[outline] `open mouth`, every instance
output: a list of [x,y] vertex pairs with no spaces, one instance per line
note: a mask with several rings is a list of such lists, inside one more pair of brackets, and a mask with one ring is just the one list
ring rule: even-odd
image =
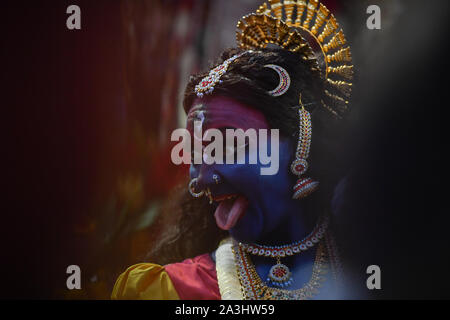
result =
[[221,202],[227,200],[234,199],[239,196],[237,195],[239,194],[229,194],[225,195],[222,195],[214,197],[213,196],[213,200],[217,202]]
[[229,230],[234,227],[239,220],[245,214],[248,204],[248,200],[244,196],[236,194],[232,194],[228,195],[223,195],[212,198],[219,203],[215,211],[214,216],[218,227],[224,230]]

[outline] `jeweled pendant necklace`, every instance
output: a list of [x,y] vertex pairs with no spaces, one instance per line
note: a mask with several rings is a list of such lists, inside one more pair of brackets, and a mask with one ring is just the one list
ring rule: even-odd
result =
[[329,223],[329,217],[324,217],[319,220],[319,222],[310,234],[303,239],[287,245],[279,246],[269,246],[254,244],[250,244],[238,243],[244,252],[255,255],[276,258],[276,264],[271,267],[267,276],[266,283],[271,286],[282,288],[289,287],[293,281],[291,271],[285,264],[281,263],[281,258],[294,255],[307,250],[319,242],[325,234]]
[[298,289],[292,290],[267,286],[260,278],[253,263],[252,263],[248,253],[244,252],[240,246],[236,243],[232,246],[232,250],[237,269],[237,273],[241,287],[243,298],[247,300],[303,300],[310,299],[319,293],[319,289],[326,280],[325,276],[328,272],[330,268],[328,259],[329,253],[324,242],[322,240],[318,245],[315,257],[311,278],[305,285]]

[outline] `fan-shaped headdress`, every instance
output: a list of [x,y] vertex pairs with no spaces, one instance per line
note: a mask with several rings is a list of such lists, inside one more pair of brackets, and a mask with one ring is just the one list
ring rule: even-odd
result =
[[298,52],[304,61],[310,63],[310,68],[314,71],[319,70],[318,57],[314,55],[312,47],[319,47],[325,67],[321,72],[325,82],[324,90],[325,98],[322,102],[323,106],[337,117],[341,117],[348,110],[348,100],[351,94],[353,74],[353,68],[350,48],[347,44],[344,34],[333,14],[321,3],[317,0],[269,0],[269,4],[265,3],[254,13],[245,16],[238,22],[236,38],[239,47],[246,50],[264,48],[269,44],[274,44],[292,52]]

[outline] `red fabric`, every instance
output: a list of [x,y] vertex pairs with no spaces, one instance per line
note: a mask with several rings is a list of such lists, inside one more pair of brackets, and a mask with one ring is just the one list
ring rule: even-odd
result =
[[200,256],[177,263],[166,265],[165,269],[171,279],[176,290],[181,300],[220,300],[221,298],[218,285],[215,264],[208,253]]

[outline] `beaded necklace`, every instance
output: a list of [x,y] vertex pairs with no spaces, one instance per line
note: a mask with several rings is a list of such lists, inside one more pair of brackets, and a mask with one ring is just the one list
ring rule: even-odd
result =
[[280,246],[269,246],[254,244],[249,244],[239,243],[239,246],[242,250],[244,252],[255,255],[276,258],[276,264],[272,266],[267,277],[266,281],[269,285],[282,288],[287,287],[292,284],[293,280],[291,271],[286,265],[281,263],[281,258],[294,255],[313,247],[315,244],[319,243],[325,234],[329,223],[328,217],[324,217],[319,220],[319,222],[310,234],[301,240],[288,245]]
[[255,267],[248,255],[236,241],[232,247],[236,263],[238,276],[244,299],[253,300],[304,300],[312,298],[319,292],[319,288],[326,279],[325,276],[328,272],[329,268],[328,263],[328,254],[325,245],[320,241],[317,250],[311,278],[306,285],[299,289],[295,290],[289,290],[270,287],[265,284],[260,278],[256,271]]

